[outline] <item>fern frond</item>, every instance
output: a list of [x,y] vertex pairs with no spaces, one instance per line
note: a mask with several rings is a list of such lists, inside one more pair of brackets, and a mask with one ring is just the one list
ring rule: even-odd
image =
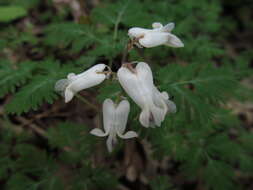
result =
[[53,78],[49,78],[46,76],[41,76],[43,75],[39,76],[36,76],[31,83],[30,83],[24,87],[17,93],[15,95],[11,102],[6,107],[6,111],[9,113],[15,113],[20,114],[20,113],[29,111],[31,109],[35,110],[45,101],[49,103],[53,103],[53,99],[54,101],[57,97],[57,96],[54,92],[54,85],[57,79]]
[[6,111],[9,113],[15,113],[20,114],[24,112],[28,112],[31,109],[35,110],[44,102],[50,103],[50,104],[58,97],[54,90],[54,86],[56,81],[60,78],[66,75],[70,70],[74,70],[67,67],[60,67],[58,63],[57,63],[49,61],[43,63],[37,68],[40,68],[41,72],[45,74],[39,74],[34,77],[29,83],[20,89],[14,96],[12,100],[9,104],[6,105]]
[[73,53],[74,52],[78,52],[83,48],[88,47],[95,42],[99,40],[91,29],[87,27],[89,26],[73,23],[64,22],[64,23],[51,24],[45,29],[46,37],[44,41],[45,44],[48,45],[53,46],[57,45],[60,47],[65,48],[70,45],[72,46]]
[[165,90],[174,97],[180,111],[181,107],[186,114],[191,118],[195,120],[206,122],[212,118],[214,113],[217,109],[216,106],[223,102],[228,100],[227,97],[232,97],[236,90],[238,85],[230,69],[226,68],[217,68],[211,65],[205,65],[193,64],[185,66],[175,65],[171,64],[161,70],[158,77],[161,85],[161,88]]
[[164,175],[165,176],[160,175],[162,176],[156,176],[151,182],[151,189],[154,190],[165,190],[172,189],[172,186],[169,182],[169,177]]
[[204,170],[204,178],[203,178],[209,188],[220,190],[225,190],[229,189],[233,190],[234,189],[238,189],[234,186],[233,179],[234,175],[233,168],[225,162],[216,160],[209,160],[207,164],[207,166]]
[[32,77],[32,71],[35,67],[35,64],[32,62],[25,62],[18,64],[18,68],[14,68],[14,67],[10,62],[4,61],[0,61],[0,87],[1,85],[0,92],[0,97],[2,97],[8,93],[11,92],[15,92],[16,88],[17,87],[25,83],[27,80],[28,79]]

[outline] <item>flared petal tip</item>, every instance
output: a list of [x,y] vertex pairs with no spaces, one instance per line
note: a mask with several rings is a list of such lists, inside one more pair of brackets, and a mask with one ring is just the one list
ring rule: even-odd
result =
[[139,117],[139,121],[141,124],[143,126],[147,128],[150,126],[150,111],[148,110],[143,110],[140,115]]
[[172,34],[171,33],[168,41],[165,45],[176,48],[179,48],[184,47],[184,43],[176,36]]
[[159,22],[156,22],[152,23],[152,28],[157,29],[158,28],[162,28],[164,26]]
[[180,48],[183,47],[184,47],[184,43],[180,40],[176,45],[176,47]]
[[106,136],[107,134],[102,131],[101,129],[95,128],[91,130],[90,133],[91,134],[95,136],[102,137]]
[[123,139],[127,139],[134,138],[138,137],[138,134],[136,132],[132,131],[129,131],[127,132],[123,135],[119,133],[118,134],[119,137]]
[[168,109],[168,113],[176,113],[177,112],[177,108],[175,103],[173,101],[169,100],[167,102]]
[[116,137],[112,137],[110,134],[106,142],[107,148],[109,153],[110,153],[114,150],[113,149],[117,143],[117,138]]
[[60,92],[64,91],[69,84],[69,80],[67,79],[62,79],[58,80],[55,84],[54,89],[56,92]]
[[65,103],[67,103],[71,101],[74,96],[74,92],[71,90],[67,88],[66,87],[65,94]]

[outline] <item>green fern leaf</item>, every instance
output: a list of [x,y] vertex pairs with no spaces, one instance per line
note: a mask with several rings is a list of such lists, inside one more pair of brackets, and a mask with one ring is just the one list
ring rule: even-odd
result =
[[156,176],[151,182],[151,189],[154,190],[167,190],[172,189],[172,185],[169,183],[169,179],[168,176]]
[[46,76],[41,76],[43,75],[39,76],[36,76],[31,83],[30,83],[24,87],[17,93],[15,95],[11,102],[11,103],[6,106],[6,111],[9,113],[15,113],[20,114],[20,113],[29,111],[31,109],[36,110],[45,100],[49,103],[53,103],[53,102],[57,97],[57,96],[54,92],[54,85],[57,79],[53,78],[49,78]]
[[95,42],[99,40],[91,29],[87,27],[89,26],[73,23],[64,22],[64,23],[51,24],[45,29],[46,37],[44,41],[45,44],[52,46],[58,45],[58,47],[65,48],[69,46],[70,45],[73,52],[78,52],[83,48],[88,47]]
[[15,88],[23,84],[27,81],[27,79],[31,78],[32,70],[34,69],[35,65],[33,62],[24,62],[19,64],[17,69],[14,69],[13,65],[10,62],[2,61],[0,63],[0,87],[1,85],[0,93],[0,97],[2,97],[11,91],[12,93],[17,89]]
[[61,153],[61,159],[66,162],[73,162],[78,162],[88,156],[92,151],[92,147],[93,139],[89,134],[86,127],[82,125],[75,124],[73,123],[68,122],[64,123],[61,123],[55,127],[51,128],[48,132],[49,142],[52,146],[57,148],[64,149],[65,151]]
[[74,70],[67,67],[63,67],[61,68],[58,63],[50,62],[52,61],[48,61],[43,63],[37,68],[42,71],[41,72],[46,74],[39,74],[34,77],[32,81],[25,86],[20,89],[14,96],[12,100],[9,104],[6,105],[6,111],[9,113],[15,113],[20,114],[24,112],[27,112],[32,109],[35,110],[41,105],[45,102],[52,104],[54,100],[58,97],[54,90],[54,86],[56,81],[62,77],[65,77],[66,74],[72,70],[73,71]]

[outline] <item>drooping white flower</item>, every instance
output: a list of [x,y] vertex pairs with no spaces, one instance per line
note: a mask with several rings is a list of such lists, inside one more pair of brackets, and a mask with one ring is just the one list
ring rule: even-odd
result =
[[56,82],[55,86],[55,90],[59,92],[65,97],[65,101],[66,103],[70,101],[76,93],[80,91],[97,85],[101,83],[105,80],[106,76],[106,73],[102,73],[107,66],[104,64],[98,64],[85,71],[82,73],[77,75],[73,73],[68,74],[67,79],[62,79]]
[[176,36],[170,33],[174,29],[175,25],[174,23],[170,23],[164,26],[160,23],[156,22],[152,24],[153,29],[146,29],[138,27],[134,27],[129,29],[128,34],[131,39],[137,41],[136,45],[140,47],[144,47],[149,48],[161,45],[164,45],[174,47],[184,47],[184,45],[182,41]]
[[173,102],[169,100],[168,92],[161,92],[154,86],[152,72],[148,64],[140,61],[134,69],[130,69],[123,65],[118,71],[117,74],[120,83],[126,92],[133,100],[142,110],[139,119],[140,123],[145,127],[156,126],[160,126],[162,122],[165,118],[166,114],[170,112],[176,112],[176,106]]
[[108,136],[108,138],[106,142],[109,152],[111,152],[113,148],[113,146],[117,141],[117,136],[118,136],[123,139],[127,139],[131,138],[136,137],[138,136],[136,132],[132,131],[129,131],[124,134],[123,134],[126,128],[126,127],[128,116],[130,109],[130,105],[128,101],[126,100],[121,101],[118,105],[114,104],[114,102],[110,99],[106,99],[103,103],[103,122],[104,130],[105,132],[98,128],[93,129],[90,133],[96,136],[103,137]]

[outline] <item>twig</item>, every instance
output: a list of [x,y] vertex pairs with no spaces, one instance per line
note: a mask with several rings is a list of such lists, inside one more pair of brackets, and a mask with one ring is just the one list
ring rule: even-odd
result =
[[[30,121],[22,117],[17,117],[17,120],[21,122],[22,124],[22,126],[26,126],[28,127],[34,132],[40,136],[41,136],[46,139],[48,139],[49,138],[46,131],[43,129],[39,127],[35,124],[31,123],[29,123]],[[71,147],[66,146],[61,149],[64,151],[69,152],[73,151]]]
[[32,123],[30,123],[30,121],[22,117],[17,117],[17,121],[18,119],[22,124],[23,128],[25,126],[29,127],[32,131],[41,136],[47,139],[48,138],[47,134],[45,130]]
[[35,117],[28,120],[27,121],[25,125],[27,125],[31,124],[35,121],[43,118],[48,117],[52,115],[52,113],[56,112],[59,108],[59,106],[54,106],[53,108],[45,112],[43,112],[34,116]]

